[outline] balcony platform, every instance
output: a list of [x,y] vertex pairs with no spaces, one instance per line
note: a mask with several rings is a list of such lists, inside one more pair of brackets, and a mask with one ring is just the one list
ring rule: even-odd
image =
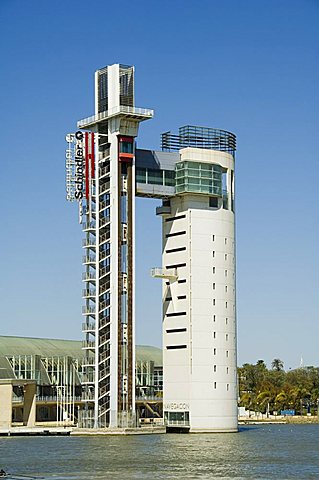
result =
[[77,127],[80,129],[88,129],[101,122],[106,121],[111,118],[118,116],[129,118],[141,121],[145,120],[150,119],[154,116],[154,111],[150,109],[126,106],[118,106],[103,112],[97,114],[83,119],[77,122]]

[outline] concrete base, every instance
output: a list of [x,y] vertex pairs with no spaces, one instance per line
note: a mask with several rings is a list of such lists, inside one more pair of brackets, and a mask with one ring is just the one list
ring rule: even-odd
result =
[[91,429],[77,428],[72,430],[71,435],[82,435],[91,436],[97,435],[95,436],[104,435],[134,435],[157,434],[165,434],[166,432],[165,427],[162,426],[158,427],[149,426],[151,427],[132,428],[118,429],[109,428],[101,429]]
[[231,428],[229,429],[191,429],[190,428],[189,433],[198,434],[205,434],[224,433],[238,433],[238,428],[231,429]]
[[58,436],[65,435],[70,435],[72,428],[64,428],[62,427],[54,428],[32,427],[34,428],[22,427],[12,427],[7,429],[0,428],[0,436],[45,436],[60,435]]

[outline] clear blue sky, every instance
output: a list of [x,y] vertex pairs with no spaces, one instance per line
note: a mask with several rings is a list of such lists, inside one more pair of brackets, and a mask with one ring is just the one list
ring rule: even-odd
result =
[[[263,359],[269,364],[273,358],[280,357],[288,368],[299,364],[301,354],[305,364],[319,365],[318,270],[318,86],[319,0],[284,0],[126,1],[87,1],[0,0],[1,94],[1,209],[2,213],[1,244],[1,315],[0,334],[81,339],[81,233],[75,208],[65,201],[64,168],[65,132],[74,131],[76,120],[93,114],[93,71],[111,63],[135,64],[136,68],[136,106],[155,108],[155,119],[142,124],[138,141],[139,147],[158,148],[160,133],[187,124],[210,126],[234,131],[238,137],[237,172],[237,224],[239,364]],[[137,292],[137,343],[161,345],[161,288],[159,282],[148,277],[149,267],[160,264],[161,246],[160,220],[153,215],[157,202],[146,200],[137,203]]]

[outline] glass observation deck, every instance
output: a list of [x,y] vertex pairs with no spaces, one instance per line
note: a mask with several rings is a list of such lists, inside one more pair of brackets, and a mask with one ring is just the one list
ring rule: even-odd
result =
[[176,163],[176,187],[175,185],[176,194],[187,193],[197,193],[214,195],[218,196],[222,196],[222,179],[223,169],[220,165],[198,162],[184,161]]
[[216,164],[202,162],[186,161],[175,163],[175,170],[158,169],[138,167],[136,169],[136,195],[141,196],[160,198],[167,198],[179,194],[194,193],[220,197],[224,197],[224,203],[227,203],[227,192],[225,192],[225,172],[223,168]]

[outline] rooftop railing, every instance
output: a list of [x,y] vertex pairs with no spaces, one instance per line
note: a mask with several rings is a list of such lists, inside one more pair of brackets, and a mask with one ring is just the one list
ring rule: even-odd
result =
[[81,129],[100,122],[114,116],[119,115],[130,115],[138,117],[145,119],[152,118],[154,114],[154,111],[150,109],[134,107],[126,106],[118,106],[111,109],[83,119],[77,122],[77,127]]

